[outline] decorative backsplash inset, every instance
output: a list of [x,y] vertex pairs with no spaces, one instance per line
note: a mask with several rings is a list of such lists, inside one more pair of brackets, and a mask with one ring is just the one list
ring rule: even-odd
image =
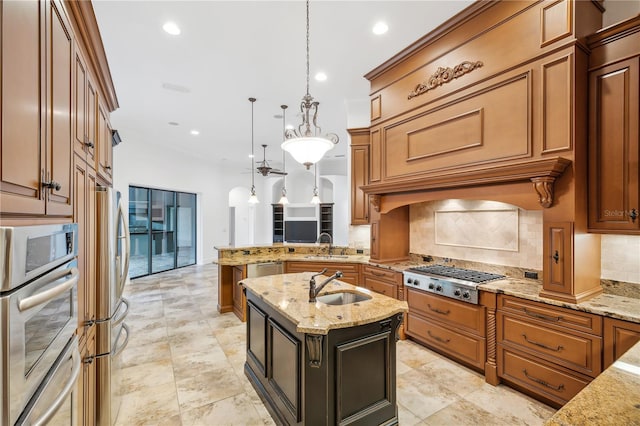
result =
[[440,257],[537,270],[542,270],[542,246],[543,222],[542,211],[523,210],[509,204],[490,201],[462,200],[443,200],[410,205],[410,252],[415,253],[422,253]]
[[511,209],[469,210],[435,210],[435,245],[445,245],[493,250],[512,251],[518,251],[519,226],[518,221],[518,208]]

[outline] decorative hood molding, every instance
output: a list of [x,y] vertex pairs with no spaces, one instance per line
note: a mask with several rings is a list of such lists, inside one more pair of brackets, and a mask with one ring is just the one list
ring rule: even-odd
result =
[[547,208],[553,204],[553,189],[555,181],[571,163],[570,160],[560,157],[551,157],[542,159],[525,161],[517,163],[496,165],[464,171],[450,171],[441,174],[425,176],[419,178],[407,180],[369,184],[361,187],[364,192],[370,195],[380,196],[412,192],[459,188],[472,188],[476,186],[480,186],[531,181],[533,190],[538,194],[540,206]]

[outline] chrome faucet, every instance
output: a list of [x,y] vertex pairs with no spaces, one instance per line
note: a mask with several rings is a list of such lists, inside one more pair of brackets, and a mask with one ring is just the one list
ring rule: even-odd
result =
[[328,270],[325,268],[320,272],[313,275],[310,280],[309,297],[309,303],[316,303],[316,298],[319,292],[329,283],[335,279],[342,277],[343,273],[340,271],[336,271],[336,273],[327,279],[323,282],[317,287],[316,286],[315,277],[323,274]]
[[332,250],[332,235],[326,232],[322,232],[318,237],[316,243],[321,243],[322,237],[327,237],[329,241],[329,244],[328,255],[331,256]]

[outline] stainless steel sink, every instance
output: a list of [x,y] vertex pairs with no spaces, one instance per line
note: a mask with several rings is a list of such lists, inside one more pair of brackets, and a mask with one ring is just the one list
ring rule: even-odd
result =
[[325,304],[332,305],[345,305],[365,301],[371,299],[371,296],[363,294],[350,292],[336,292],[316,297],[316,300]]
[[320,260],[336,259],[340,258],[343,259],[348,258],[348,256],[346,255],[306,255],[305,258],[310,259],[322,259]]

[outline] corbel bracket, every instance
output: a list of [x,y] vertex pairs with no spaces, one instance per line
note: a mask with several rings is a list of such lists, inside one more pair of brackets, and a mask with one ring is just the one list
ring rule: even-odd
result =
[[537,177],[529,179],[533,182],[535,191],[538,195],[538,200],[540,204],[543,208],[549,208],[553,204],[554,190],[554,184],[557,177],[547,176],[542,177]]

